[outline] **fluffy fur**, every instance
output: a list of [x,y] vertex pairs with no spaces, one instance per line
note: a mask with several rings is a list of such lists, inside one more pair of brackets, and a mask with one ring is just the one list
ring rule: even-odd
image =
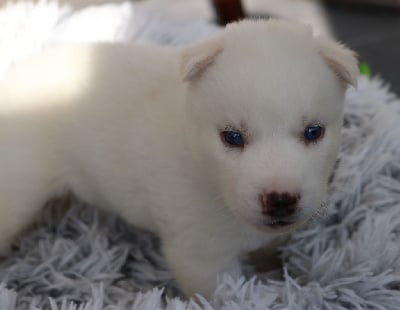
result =
[[[306,29],[286,22],[271,21],[267,22],[244,22],[232,25],[220,36],[182,51],[157,47],[97,44],[57,48],[24,63],[10,71],[0,86],[0,153],[2,160],[0,171],[0,244],[4,248],[32,218],[50,197],[70,190],[87,202],[112,210],[134,224],[158,233],[161,237],[164,254],[181,288],[189,295],[195,292],[207,295],[213,291],[216,275],[223,272],[240,273],[238,254],[264,245],[273,249],[281,238],[319,212],[325,199],[328,180],[336,160],[342,124],[344,85],[355,80],[353,69],[356,63],[353,54],[331,42],[322,47]],[[300,191],[301,199],[295,225],[279,229],[268,227],[272,220],[261,215],[259,194],[266,191]],[[219,132],[228,126],[244,127],[250,142],[243,151],[229,149],[220,141]],[[301,138],[304,127],[311,123],[326,126],[325,137],[316,145],[306,145]]]

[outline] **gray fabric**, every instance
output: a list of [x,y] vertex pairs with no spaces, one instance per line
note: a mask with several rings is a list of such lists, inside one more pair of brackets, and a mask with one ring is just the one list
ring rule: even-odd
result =
[[[282,251],[282,261],[285,267],[283,280],[270,280],[264,274],[246,281],[223,276],[213,297],[208,301],[201,298],[187,302],[172,298],[179,293],[160,253],[158,239],[150,234],[136,229],[114,216],[72,200],[70,209],[62,216],[63,211],[45,210],[35,227],[26,233],[16,243],[14,252],[0,262],[0,309],[79,309],[83,310],[168,309],[246,310],[269,309],[400,309],[400,248],[399,244],[400,220],[400,101],[392,95],[378,78],[372,80],[360,78],[358,90],[350,89],[346,97],[345,123],[340,162],[332,186],[329,206],[321,219],[294,233],[292,239]],[[129,14],[135,6],[125,3],[123,8],[115,6],[106,11],[131,27],[127,40],[138,38],[165,44],[184,44],[201,35],[214,33],[217,29],[201,21],[170,21],[158,13],[144,12]],[[41,7],[23,8],[25,16],[46,15],[43,20],[55,20],[44,27],[46,35],[34,39],[43,46],[66,33],[67,26],[75,22],[76,13],[53,6],[50,13],[48,2],[41,2]],[[13,45],[17,39],[6,35],[6,30],[0,30],[0,39],[21,52],[41,50],[31,45],[27,34],[23,45]],[[92,12],[79,22],[86,22],[108,7],[91,8]],[[16,60],[11,55],[3,69]],[[137,32],[140,18],[146,26]],[[118,25],[118,40],[125,40]],[[10,12],[0,13],[0,25],[4,18]],[[60,21],[55,17],[63,15],[64,19]],[[48,31],[51,26],[56,32]]]

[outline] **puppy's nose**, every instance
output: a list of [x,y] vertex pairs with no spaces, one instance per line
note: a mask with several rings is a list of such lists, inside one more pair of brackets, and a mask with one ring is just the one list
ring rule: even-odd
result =
[[261,197],[262,207],[262,214],[270,216],[274,218],[284,218],[294,214],[296,211],[300,198],[300,194],[296,193],[291,193],[283,192],[285,193],[269,192],[271,193],[266,193]]

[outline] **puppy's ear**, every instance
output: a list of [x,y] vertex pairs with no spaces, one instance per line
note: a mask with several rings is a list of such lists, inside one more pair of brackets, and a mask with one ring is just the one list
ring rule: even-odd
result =
[[213,64],[218,55],[223,51],[222,42],[222,37],[216,37],[201,43],[191,46],[187,48],[183,49],[181,56],[180,62],[181,70],[181,74],[183,81],[189,81],[194,79],[200,76],[206,69],[208,67]]
[[356,86],[357,84],[357,79],[359,75],[358,61],[355,52],[354,52],[343,45],[330,39],[320,37],[315,39],[318,46],[322,57],[327,64],[335,73],[345,86],[349,85]]

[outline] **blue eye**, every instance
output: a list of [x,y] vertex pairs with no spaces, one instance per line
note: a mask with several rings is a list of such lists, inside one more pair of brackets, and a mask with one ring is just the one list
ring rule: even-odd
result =
[[242,134],[238,131],[223,131],[221,134],[223,141],[227,143],[229,146],[238,147],[243,147],[244,145],[244,140]]
[[324,132],[324,128],[320,126],[307,126],[304,132],[304,137],[306,141],[307,142],[311,142],[315,141],[319,139],[323,136]]

